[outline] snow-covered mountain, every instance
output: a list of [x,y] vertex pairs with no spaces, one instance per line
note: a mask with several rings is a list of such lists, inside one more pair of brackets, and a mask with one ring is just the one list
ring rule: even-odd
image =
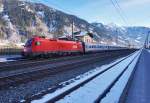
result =
[[135,45],[135,46],[137,45],[142,46],[145,41],[146,36],[150,30],[150,28],[146,27],[138,26],[133,27],[135,26],[131,27],[124,27],[118,26],[112,23],[107,25],[103,25],[102,23],[93,23],[91,24],[99,28],[103,28],[103,29],[105,32],[105,34],[109,35],[113,38],[114,36],[114,38],[118,38],[118,41],[122,41],[123,43],[123,41],[130,44],[131,45]]
[[3,40],[7,40],[15,42],[25,41],[26,39],[31,37],[33,35],[44,35],[50,37],[58,37],[67,34],[71,34],[71,29],[72,19],[74,22],[74,30],[76,31],[83,30],[87,31],[92,28],[92,25],[90,24],[86,21],[78,18],[78,17],[64,13],[53,8],[51,8],[42,4],[38,3],[34,3],[17,0],[3,0],[3,3],[1,0],[0,11],[0,39]]
[[[116,45],[116,42],[127,45],[131,43],[128,42],[134,42],[137,44],[143,42],[146,33],[149,31],[149,28],[141,27],[119,27],[114,24],[104,25],[101,23],[88,23],[88,22],[73,15],[67,14],[65,13],[40,3],[34,3],[28,2],[24,0],[0,0],[0,42],[14,42],[12,43],[24,42],[29,38],[34,35],[44,35],[48,37],[52,37],[56,38],[65,35],[69,35],[71,34],[71,30],[72,20],[74,23],[74,31],[83,31],[93,32],[100,39],[102,43],[108,44],[112,44]],[[140,32],[145,33],[145,34],[141,34],[142,33]]]

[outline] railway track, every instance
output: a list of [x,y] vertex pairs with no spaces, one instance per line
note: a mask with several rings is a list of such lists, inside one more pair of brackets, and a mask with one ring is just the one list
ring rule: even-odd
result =
[[[45,65],[51,63],[51,64],[54,63],[68,60],[75,59],[79,59],[77,58],[81,57],[81,55],[79,56],[72,56],[68,57],[70,56],[66,57],[56,58],[48,59],[44,59],[32,60],[18,61],[12,62],[4,63],[0,65],[0,72],[8,71],[17,70],[15,69],[25,68],[37,66],[40,65],[38,66]],[[82,57],[86,57],[85,58],[91,55],[82,55]]]
[[[90,58],[88,57],[93,56],[93,54],[88,54],[84,55],[73,55],[65,57],[62,56],[58,58],[59,57],[55,57],[48,59],[43,59],[45,58],[37,59],[38,60],[34,59],[33,60],[31,59],[32,60],[27,59],[19,61],[14,61],[1,63],[0,66],[0,72],[9,71],[20,69],[31,67],[39,66],[48,64],[52,63],[50,64],[54,63],[68,60],[83,58]],[[109,51],[111,52],[107,52],[95,53],[95,55],[102,55],[113,54],[120,53],[120,51]],[[131,50],[128,52],[132,52],[136,50]]]
[[[87,58],[82,58],[81,60],[81,57],[75,57],[75,59],[69,58],[71,59],[62,60],[58,60],[57,62],[55,61],[52,63],[48,61],[49,64],[45,65],[27,68],[24,70],[23,68],[23,71],[18,72],[14,72],[6,75],[6,74],[2,76],[0,76],[0,89],[2,89],[7,88],[11,86],[15,86],[19,84],[24,83],[31,81],[36,80],[40,78],[46,77],[46,76],[58,73],[59,72],[61,72],[75,68],[77,68],[77,67],[92,63],[97,62],[97,61],[105,59],[105,58],[115,56],[120,55],[122,54],[115,53],[114,54],[100,55],[95,54],[93,55],[90,54],[90,57],[89,55],[87,56],[88,55],[84,56]],[[9,70],[12,70],[12,68],[9,68]],[[17,67],[16,65],[16,67],[15,70]]]
[[[85,58],[89,58],[88,57],[93,55],[94,54],[87,54],[85,55],[76,55],[66,56],[64,57],[62,56],[58,58],[59,57],[55,57],[48,59],[40,58],[42,59],[35,59],[31,60],[33,59],[29,60],[31,59],[26,59],[18,61],[12,61],[8,62],[0,63],[0,72],[6,71],[10,71],[15,70],[21,68],[25,68],[37,66],[40,65],[38,66],[42,65],[46,65],[46,64],[59,62],[73,59]],[[107,53],[108,52],[104,53],[106,52],[102,52],[100,53],[96,53],[95,55],[106,55]],[[116,53],[117,53],[117,51],[113,52]]]
[[[121,96],[120,95],[117,97],[115,93],[111,93],[111,91],[115,90],[115,86],[119,84],[124,78],[127,78],[126,75],[132,73],[140,55],[141,51],[138,51],[113,63],[109,65],[104,68],[99,70],[99,71],[92,74],[91,75],[84,78],[83,79],[70,84],[69,85],[58,90],[57,89],[52,91],[50,90],[49,92],[51,93],[44,95],[40,100],[38,95],[29,99],[28,98],[25,102],[40,103],[47,102],[52,103],[56,102],[61,103],[69,102],[74,103],[83,102],[89,103],[93,102],[98,103],[104,103],[109,100],[110,100],[109,103],[112,102],[109,98],[113,98],[111,94],[114,94],[117,98],[115,98],[118,102]],[[99,85],[99,89],[98,87],[95,91],[91,85],[92,83],[97,84],[95,85],[101,84],[102,86]],[[93,92],[94,98],[90,97]],[[81,99],[81,95],[86,97],[84,97]],[[125,86],[123,87],[127,86],[125,84],[121,87]],[[114,75],[109,77],[108,76],[108,75]],[[128,75],[128,78],[131,76],[132,75]],[[100,80],[99,82],[95,80]],[[109,81],[105,82],[103,82],[107,80]],[[36,98],[38,100],[33,100]],[[126,79],[126,83],[127,81],[128,79]],[[122,91],[124,90],[119,90]],[[90,92],[85,92],[88,91]],[[72,101],[75,100],[77,101]],[[80,99],[79,101],[78,100],[79,99]],[[98,91],[100,92],[97,92]],[[89,100],[91,101],[88,101]]]

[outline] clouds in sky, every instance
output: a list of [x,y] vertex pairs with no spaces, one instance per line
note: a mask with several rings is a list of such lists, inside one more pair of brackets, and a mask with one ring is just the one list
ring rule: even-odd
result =
[[[150,4],[150,0],[123,0],[124,1],[120,2],[120,5],[124,8],[132,8],[140,6],[141,7],[142,6],[149,5]],[[118,0],[118,1],[119,1],[120,0]]]

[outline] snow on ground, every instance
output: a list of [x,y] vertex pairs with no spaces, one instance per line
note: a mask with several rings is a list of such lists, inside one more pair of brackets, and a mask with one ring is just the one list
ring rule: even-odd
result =
[[125,68],[133,59],[138,53],[136,52],[135,54],[128,58],[123,61],[117,65],[113,67],[108,71],[99,76],[83,86],[84,87],[81,87],[75,91],[66,96],[62,99],[56,102],[59,103],[65,103],[69,102],[74,103],[94,103],[95,101],[105,90],[112,82]]
[[24,48],[22,47],[26,44],[24,43],[16,43],[16,46],[20,48]]
[[0,58],[0,62],[7,62],[12,61],[16,61],[17,58],[21,58],[21,55],[1,55]]
[[0,47],[3,47],[7,45],[8,41],[2,41],[4,42],[0,41]]
[[132,71],[133,71],[140,56],[140,53],[133,62],[128,68],[122,76],[110,91],[109,94],[107,94],[105,98],[102,99],[101,103],[119,103],[119,100],[122,93],[125,87],[126,86],[129,79],[132,73]]
[[[102,67],[98,67],[94,70],[87,73],[83,75],[81,75],[77,77],[74,79],[73,79],[69,81],[73,81],[71,84],[67,85],[64,87],[55,91],[54,93],[47,94],[42,97],[41,99],[37,100],[33,100],[32,103],[41,103],[46,102],[51,99],[65,91],[69,89],[70,89],[76,85],[77,85],[87,79],[103,71],[109,67],[110,67],[116,63],[124,59],[126,57],[119,59],[109,64],[101,66]],[[81,101],[87,103],[88,99],[87,101],[87,98],[91,98],[91,95],[90,95],[87,97],[83,95],[88,94],[86,93],[90,91],[86,90],[85,90],[85,94],[83,93],[76,95],[76,97],[74,99],[68,96],[65,97],[65,99],[63,99],[60,101],[58,102],[66,102],[68,101],[73,103],[74,102],[81,102],[80,100],[82,99],[79,97],[83,96],[82,100],[84,101]],[[126,63],[121,64],[123,65],[127,64],[136,54],[137,56],[137,53],[136,53],[129,58],[127,58],[129,59],[125,61],[128,62]],[[106,78],[106,81],[108,77],[110,76],[110,78],[112,77],[109,75],[112,75],[110,74],[106,75],[108,76],[104,76],[106,77],[102,80],[101,81],[102,82],[106,82],[104,81],[102,81],[105,80]],[[97,84],[93,84],[91,85],[94,91],[94,87],[96,90]],[[93,95],[92,97],[93,99],[93,96],[96,96],[92,94]],[[104,85],[100,85],[98,86],[102,86]],[[66,84],[64,83],[63,83],[61,84]],[[79,88],[82,89],[82,88],[83,87]],[[112,71],[111,73],[113,74]],[[84,92],[84,90],[82,91],[83,92]],[[99,91],[98,94],[100,93]],[[112,70],[114,70],[113,68]],[[79,79],[75,79],[77,78]],[[78,93],[77,91],[76,93]],[[91,102],[90,100],[89,102]],[[80,78],[81,77],[83,78]],[[75,83],[74,81],[75,80]]]

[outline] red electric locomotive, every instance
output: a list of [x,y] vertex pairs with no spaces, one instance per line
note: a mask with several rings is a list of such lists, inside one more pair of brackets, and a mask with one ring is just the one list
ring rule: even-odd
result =
[[69,40],[54,39],[50,39],[43,37],[35,36],[37,37],[34,37],[28,40],[25,45],[24,49],[22,53],[23,56],[27,57],[42,56],[48,56],[56,54],[62,55],[66,54],[79,53],[83,53],[83,47],[82,42]]

